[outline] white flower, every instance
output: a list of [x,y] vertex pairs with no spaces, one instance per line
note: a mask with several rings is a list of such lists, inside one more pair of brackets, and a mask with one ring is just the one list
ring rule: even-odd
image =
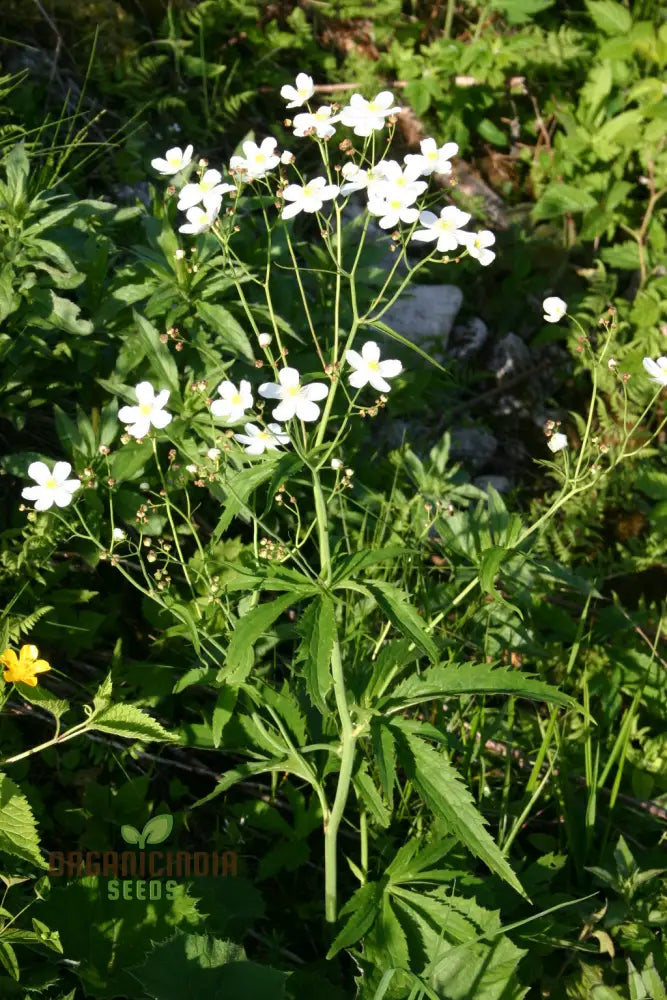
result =
[[650,377],[650,381],[661,386],[667,386],[667,357],[662,356],[655,361],[647,357],[643,359],[643,367]]
[[292,163],[295,159],[294,154],[287,150],[284,150],[281,154],[280,159],[280,163],[284,165],[288,165]]
[[401,110],[398,106],[393,106],[393,93],[384,90],[369,102],[359,94],[352,94],[349,105],[340,113],[339,120],[348,127],[352,127],[355,135],[363,137],[370,136],[373,131],[378,130],[384,127],[386,117]]
[[286,108],[292,108],[299,107],[311,99],[315,91],[313,80],[310,76],[304,73],[299,73],[296,78],[296,88],[289,84],[283,85],[279,93],[284,99],[289,101]]
[[455,142],[446,143],[438,149],[435,139],[428,138],[420,142],[420,154],[407,154],[404,158],[405,163],[417,170],[419,175],[427,176],[433,173],[437,173],[445,175],[451,173],[452,167],[450,159],[458,153],[459,146]]
[[475,234],[471,233],[461,234],[461,236],[465,235],[465,240],[463,240],[463,244],[467,249],[470,256],[478,260],[482,266],[488,266],[495,258],[496,254],[487,248],[495,243],[495,235],[486,229]]
[[289,435],[283,432],[279,424],[275,423],[268,423],[266,431],[254,424],[248,423],[244,425],[245,434],[234,434],[235,439],[246,446],[245,450],[248,455],[261,455],[266,450],[276,450],[281,445],[289,443]]
[[288,219],[293,217],[302,211],[312,213],[322,209],[324,201],[334,198],[339,192],[339,186],[328,184],[324,177],[317,177],[304,185],[292,184],[287,186],[283,191],[284,198],[292,203],[284,208],[281,214],[281,218]]
[[331,458],[331,469],[336,470],[342,468],[343,464],[342,460],[338,458]]
[[194,464],[188,464],[185,468],[187,472],[188,472],[192,474],[196,473],[198,470],[196,465]]
[[207,457],[212,460],[216,460],[221,454],[220,449],[215,447],[211,447],[207,452]]
[[179,228],[179,232],[187,234],[197,235],[208,230],[214,223],[218,216],[220,208],[220,200],[216,197],[210,199],[205,195],[204,206],[196,205],[186,211],[187,223],[182,224]]
[[28,474],[38,485],[22,489],[21,497],[34,502],[34,509],[38,511],[44,511],[48,509],[54,504],[60,508],[68,506],[72,499],[72,494],[81,486],[79,478],[68,479],[72,466],[67,462],[55,462],[52,472],[44,462],[37,461],[30,464],[28,468]]
[[373,185],[369,192],[369,197],[376,194],[389,200],[396,198],[401,198],[405,204],[412,204],[427,188],[427,182],[418,180],[419,175],[415,168],[408,166],[402,169],[400,164],[393,160],[389,160],[382,163],[382,171],[377,181],[373,180]]
[[259,386],[259,394],[266,398],[282,400],[273,411],[274,419],[281,422],[288,420],[295,416],[304,421],[309,422],[316,421],[321,411],[315,401],[323,399],[328,395],[329,387],[323,383],[312,383],[306,386],[300,386],[300,376],[298,370],[288,367],[280,369],[278,374],[279,384],[273,383],[265,383]]
[[150,485],[148,482],[144,481],[139,484],[139,489],[143,491],[149,490],[150,489]]
[[128,425],[127,429],[129,434],[137,438],[144,438],[152,426],[158,429],[163,429],[172,421],[172,415],[166,412],[164,408],[170,396],[170,390],[163,389],[156,395],[153,387],[150,382],[145,381],[138,384],[135,389],[136,398],[138,402],[138,406],[122,406],[118,413],[118,419]]
[[355,369],[349,380],[350,384],[356,388],[363,388],[368,382],[375,389],[382,392],[389,392],[391,387],[384,379],[396,377],[402,370],[402,363],[397,360],[380,361],[380,350],[376,342],[370,341],[362,345],[361,354],[353,350],[346,351],[346,360],[351,367]]
[[557,453],[558,451],[562,450],[568,446],[568,441],[566,435],[557,431],[556,433],[552,434],[547,443],[548,447],[553,453]]
[[126,537],[125,531],[120,528],[115,527],[112,532],[113,540],[118,541],[123,541]]
[[609,370],[613,371],[616,370],[617,366],[618,366],[618,362],[615,358],[611,357],[608,361],[608,366]]
[[195,183],[188,183],[181,189],[177,206],[178,210],[187,210],[200,203],[208,196],[209,202],[216,198],[221,199],[223,194],[237,190],[233,184],[223,184],[220,171],[213,169],[205,171],[200,180]]
[[465,239],[472,234],[462,232],[462,227],[467,224],[471,217],[470,214],[464,212],[453,206],[447,206],[441,210],[439,218],[429,211],[420,212],[419,219],[424,228],[416,231],[412,236],[412,240],[423,242],[429,242],[437,240],[437,252],[442,253],[456,250],[458,246],[465,244]]
[[314,129],[318,138],[324,139],[329,138],[335,134],[335,130],[332,123],[338,121],[338,118],[332,118],[332,113],[331,106],[323,105],[315,113],[307,112],[301,113],[295,116],[293,120],[294,130],[294,135],[298,137],[304,137],[307,131]]
[[186,255],[185,250],[181,249],[183,248],[179,248],[175,251],[174,255],[175,259],[179,260],[183,260],[184,259]]
[[268,347],[271,343],[273,338],[269,333],[260,333],[258,337],[259,346],[264,348]]
[[173,175],[178,173],[190,164],[192,159],[193,145],[189,145],[183,150],[179,147],[172,148],[167,151],[164,158],[159,157],[152,160],[151,164],[153,168],[163,175]]
[[263,140],[260,146],[250,140],[243,143],[242,147],[245,157],[233,156],[230,160],[230,168],[233,172],[246,175],[247,179],[252,180],[264,177],[268,171],[276,167],[280,161],[280,157],[274,153],[277,145],[277,140],[269,137]]
[[397,194],[388,200],[377,196],[369,198],[368,211],[373,215],[381,217],[378,223],[381,229],[394,229],[400,221],[409,224],[414,223],[420,215],[418,209],[409,207],[409,202],[415,199],[408,195],[402,197]]
[[345,195],[357,191],[368,189],[369,194],[384,180],[385,174],[385,161],[381,161],[377,164],[367,170],[359,167],[350,160],[343,165],[341,173],[346,182],[341,188],[341,193]]
[[211,412],[214,416],[222,418],[231,423],[239,419],[244,415],[245,411],[253,406],[253,398],[250,384],[247,380],[242,380],[238,389],[231,381],[223,381],[218,387],[218,392],[222,399],[215,399],[211,404]]
[[543,301],[542,306],[544,313],[544,320],[549,323],[556,323],[567,313],[567,305],[565,301],[558,297],[548,297]]

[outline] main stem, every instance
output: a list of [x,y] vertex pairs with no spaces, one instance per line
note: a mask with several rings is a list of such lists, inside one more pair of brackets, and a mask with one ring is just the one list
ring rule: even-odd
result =
[[[351,785],[357,736],[348,707],[340,644],[335,637],[332,650],[331,661],[334,694],[340,722],[341,738],[341,763],[334,800],[330,813],[324,817],[325,907],[325,915],[328,923],[334,923],[337,918],[337,838]],[[321,580],[327,586],[331,579],[331,562],[326,504],[318,472],[313,470],[312,477],[321,566]]]

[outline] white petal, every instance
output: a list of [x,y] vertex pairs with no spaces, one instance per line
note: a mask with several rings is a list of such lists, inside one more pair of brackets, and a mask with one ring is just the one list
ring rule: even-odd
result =
[[401,373],[403,367],[400,361],[396,359],[392,359],[380,362],[379,370],[381,375],[385,378],[390,378],[395,377]]
[[169,399],[170,395],[170,390],[166,389],[161,389],[157,395],[154,400],[153,406],[157,409],[162,409],[167,403]]
[[178,210],[187,210],[196,205],[202,200],[203,194],[198,184],[187,184],[180,190],[177,206]]
[[128,433],[135,438],[143,438],[150,432],[150,421],[149,417],[142,414],[142,415],[136,418],[134,424],[128,428]]
[[356,388],[363,388],[369,381],[369,372],[365,369],[354,371],[349,378],[349,384]]
[[391,387],[382,377],[380,373],[376,371],[369,372],[369,382],[372,387],[378,391],[386,393],[390,391]]
[[155,428],[162,429],[170,423],[172,419],[172,415],[163,410],[157,410],[152,413],[150,417],[150,421]]
[[329,386],[323,383],[312,383],[302,388],[302,398],[312,401],[326,398],[329,392]]
[[22,498],[32,501],[36,500],[41,495],[43,491],[43,487],[37,485],[35,486],[27,487],[22,490],[21,495]]
[[361,355],[356,350],[347,350],[345,356],[346,360],[350,366],[356,369],[365,369],[365,363]]
[[[298,399],[296,407],[296,414],[298,418],[306,422],[312,422],[318,419],[320,412],[320,407],[315,403],[301,397]],[[278,411],[274,411],[274,415],[275,417]]]
[[53,491],[53,502],[60,508],[68,506],[72,500],[72,496],[71,492],[61,487]]
[[71,464],[67,462],[62,461],[60,462],[56,462],[53,469],[53,478],[60,484],[68,477],[71,471]]
[[52,474],[51,471],[45,463],[40,461],[37,461],[30,464],[28,468],[28,475],[41,486],[50,478]]
[[377,363],[380,358],[380,350],[378,344],[373,341],[367,341],[362,347],[362,352],[361,350],[362,357],[366,363],[373,362]]
[[273,411],[272,415],[275,420],[280,423],[283,423],[295,416],[297,405],[297,397],[290,397],[290,398],[283,400]]
[[124,405],[118,412],[118,418],[122,423],[129,424],[141,418],[141,412],[138,406]]
[[140,406],[153,404],[155,394],[153,387],[150,382],[145,381],[138,384],[135,389],[135,395]]
[[290,367],[283,367],[278,374],[279,382],[283,388],[293,388],[299,385],[300,376],[298,370]]
[[282,399],[283,391],[281,386],[275,383],[263,383],[259,388],[259,394],[263,397],[269,399]]
[[288,219],[292,218],[296,215],[303,210],[303,203],[295,202],[285,207],[281,213],[281,219]]
[[53,496],[53,491],[42,491],[40,495],[36,500],[34,506],[36,511],[44,511],[49,509],[53,504],[54,497]]
[[420,242],[431,242],[439,239],[439,235],[437,231],[433,229],[425,229],[416,231],[412,234],[411,239]]

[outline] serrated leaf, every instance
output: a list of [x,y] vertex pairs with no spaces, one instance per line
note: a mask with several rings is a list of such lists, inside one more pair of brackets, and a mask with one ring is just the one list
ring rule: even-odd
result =
[[224,728],[227,723],[231,719],[238,700],[238,687],[227,684],[225,684],[220,691],[213,711],[211,728],[213,741],[215,748],[219,747],[221,741]]
[[409,596],[398,588],[384,581],[374,581],[365,585],[382,610],[393,624],[400,632],[418,645],[435,663],[438,659],[438,651],[433,640],[426,631],[422,620],[414,607],[410,602]]
[[162,741],[173,742],[176,738],[148,714],[135,705],[129,704],[116,704],[103,709],[95,715],[90,724],[92,729],[120,736],[129,739],[147,741]]
[[492,546],[484,550],[481,560],[479,574],[480,584],[484,592],[492,595],[495,594],[494,582],[500,566],[506,557],[510,554],[508,549],[503,546]]
[[305,660],[303,673],[308,693],[314,705],[322,712],[326,712],[326,697],[332,685],[332,676],[330,667],[332,650],[336,635],[336,626],[333,600],[324,595],[311,603],[299,622],[298,631],[304,637],[300,650]]
[[570,212],[575,213],[588,211],[595,208],[598,204],[597,200],[582,188],[558,182],[552,182],[545,190],[533,208],[533,219],[538,220],[556,218]]
[[222,350],[226,350],[233,354],[253,360],[255,353],[246,334],[241,326],[231,313],[221,305],[205,302],[200,300],[196,304],[197,313],[201,319],[217,336],[217,344]]
[[254,663],[254,645],[261,635],[269,629],[273,623],[294,601],[294,595],[290,593],[281,596],[270,602],[257,606],[237,621],[229,643],[225,664],[219,673],[219,679],[229,684],[237,684],[246,679]]
[[70,703],[66,700],[57,698],[53,693],[46,688],[41,686],[33,687],[24,683],[17,683],[16,688],[23,698],[27,701],[38,706],[51,713],[57,720],[70,709]]
[[5,774],[0,773],[0,852],[16,856],[41,868],[48,868],[39,850],[39,834],[30,804],[18,785]]
[[525,896],[520,883],[506,859],[486,829],[484,819],[475,807],[472,795],[444,753],[436,751],[423,739],[408,728],[403,720],[397,720],[394,724],[400,736],[397,740],[398,757],[407,775],[437,818],[441,819],[471,853],[482,860],[490,869],[506,881],[519,893]]
[[0,963],[7,971],[11,978],[18,982],[20,977],[20,968],[13,947],[7,942],[0,939]]
[[555,704],[570,708],[578,707],[576,701],[553,686],[511,668],[496,668],[489,664],[471,664],[430,667],[419,675],[413,675],[398,683],[394,688],[378,705],[385,710],[409,707],[434,698],[438,699],[465,694],[506,694]]
[[370,729],[372,746],[383,792],[391,807],[393,800],[393,790],[396,778],[396,762],[395,739],[390,726],[380,717],[374,717],[371,721]]
[[340,913],[340,918],[349,917],[333,942],[327,954],[329,960],[342,949],[350,946],[359,940],[372,926],[377,916],[386,885],[386,878],[379,881],[369,881],[355,892],[342,909]]
[[155,946],[142,965],[134,968],[132,973],[149,997],[159,1000],[181,1000],[185,997],[210,997],[214,1000],[265,1000],[269,997],[279,1000],[284,996],[284,989],[288,974],[270,967],[247,961],[243,947],[234,942],[205,935],[180,933]]
[[353,777],[353,783],[358,796],[368,813],[381,828],[388,828],[391,817],[389,811],[382,800],[376,787],[368,772],[368,766],[366,761],[362,761]]
[[133,315],[139,337],[146,349],[146,355],[150,360],[154,371],[163,383],[156,387],[157,392],[164,387],[168,388],[173,395],[179,396],[179,375],[177,365],[169,351],[169,347],[161,342],[158,330],[144,317],[138,311],[133,311]]
[[240,471],[225,478],[222,487],[225,497],[223,511],[213,532],[211,539],[211,545],[218,542],[233,520],[243,509],[250,495],[263,483],[273,475],[276,462],[267,459],[256,465],[245,468]]

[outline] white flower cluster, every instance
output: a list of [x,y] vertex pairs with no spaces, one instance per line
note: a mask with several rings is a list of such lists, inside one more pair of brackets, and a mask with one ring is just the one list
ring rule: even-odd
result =
[[[321,211],[326,201],[365,189],[368,199],[368,212],[378,218],[381,229],[393,230],[401,223],[412,226],[419,221],[421,228],[412,233],[411,239],[425,243],[435,242],[438,253],[452,252],[462,247],[485,267],[494,260],[495,254],[490,248],[496,240],[489,230],[473,233],[463,229],[472,216],[452,206],[444,207],[438,216],[429,211],[420,211],[414,204],[427,188],[427,182],[421,179],[434,173],[449,174],[452,168],[451,158],[458,153],[458,144],[451,142],[439,146],[432,137],[421,141],[419,154],[406,154],[403,165],[394,160],[384,160],[366,169],[349,160],[340,170],[344,183],[340,186],[321,176],[286,185],[280,193],[285,202],[280,218],[287,220],[302,212],[309,214]],[[219,170],[207,169],[196,183],[186,183],[179,193],[178,208],[186,212],[187,222],[179,227],[181,233],[196,235],[209,229],[218,218],[224,194],[238,191],[238,185],[263,179],[281,163],[287,165],[295,159],[289,151],[278,153],[276,139],[268,136],[258,145],[250,139],[242,144],[243,155],[232,156],[228,167],[237,185],[224,183]],[[367,138],[384,127],[388,118],[401,110],[390,91],[382,91],[369,101],[357,93],[351,96],[348,105],[334,114],[331,104],[312,109],[309,104],[315,93],[315,86],[310,75],[299,73],[294,84],[281,87],[281,95],[287,102],[287,108],[308,108],[295,115],[291,123],[295,137],[315,136],[321,140],[328,140],[336,133],[336,123],[351,128],[355,136]],[[175,176],[191,165],[193,146],[183,149],[176,147],[152,161],[153,167],[165,176]]]

